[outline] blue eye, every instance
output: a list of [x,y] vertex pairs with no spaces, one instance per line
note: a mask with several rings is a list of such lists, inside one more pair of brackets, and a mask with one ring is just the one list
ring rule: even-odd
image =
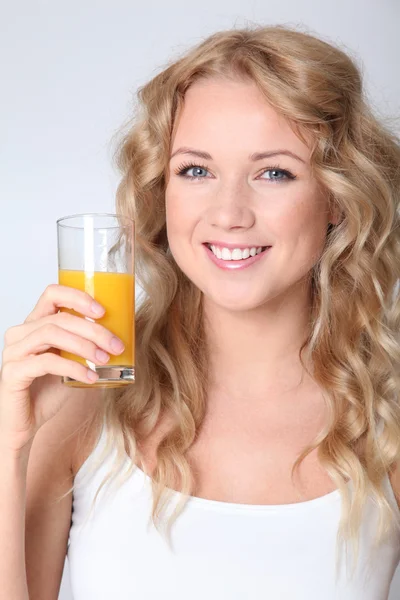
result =
[[187,167],[186,167],[177,172],[179,173],[177,174],[181,175],[185,174],[189,179],[202,179],[205,178],[198,175],[200,174],[196,173],[196,175],[187,175],[187,172],[192,169],[198,171],[208,171],[205,168],[197,165],[192,165]]
[[[270,168],[263,171],[262,174],[263,175],[266,173],[271,173],[284,175],[284,179],[287,178],[288,178],[288,172],[283,170],[274,168]],[[266,178],[270,181],[279,181],[283,178],[269,177],[271,178]]]
[[[175,171],[175,174],[193,181],[194,180],[201,180],[207,177],[202,175],[198,172],[204,171],[208,172],[207,167],[203,165],[192,163],[181,164]],[[297,179],[290,171],[278,168],[280,166],[272,166],[263,170],[261,174],[262,175],[269,172],[270,173],[280,174],[284,177],[271,177],[266,180],[274,183],[278,183],[290,180]],[[193,169],[195,173],[194,175],[188,175],[188,171]]]

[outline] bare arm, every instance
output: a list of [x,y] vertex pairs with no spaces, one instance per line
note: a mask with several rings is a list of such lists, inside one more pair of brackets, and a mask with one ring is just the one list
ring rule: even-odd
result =
[[58,418],[56,423],[50,421],[38,432],[33,445],[28,468],[25,534],[26,570],[30,600],[56,600],[58,596],[64,564],[71,518],[72,500],[71,493],[60,501],[57,499],[69,490],[73,482],[72,473],[70,468],[71,442],[66,439],[66,427],[69,423],[61,423]]
[[[23,324],[9,328],[5,333],[0,379],[0,600],[57,600],[66,549],[71,515],[71,494],[58,503],[57,497],[68,491],[72,482],[73,439],[82,422],[82,412],[91,408],[99,390],[92,387],[94,371],[86,366],[88,359],[95,364],[108,362],[111,353],[120,354],[111,348],[113,333],[93,320],[106,312],[104,308],[98,312],[89,294],[71,287],[51,284],[46,289]],[[87,389],[71,389],[62,385],[60,376],[67,376],[82,383]],[[64,350],[87,360],[83,363],[62,357],[59,350]],[[77,316],[58,309],[60,308],[73,308]],[[97,350],[104,351],[99,357]]]
[[29,600],[25,568],[24,536],[25,530],[26,477],[29,454],[28,448],[23,454],[1,449],[0,456],[0,556],[0,599],[5,600],[11,598],[18,600]]
[[63,567],[71,515],[71,499],[70,495],[59,503],[55,502],[56,494],[67,490],[71,483],[65,458],[67,451],[62,458],[59,442],[57,449],[54,438],[56,428],[44,426],[35,439],[31,448],[21,453],[7,451],[1,452],[0,465],[1,473],[0,486],[0,600],[57,600]]
[[59,592],[65,559],[71,518],[72,495],[68,494],[63,500],[58,498],[69,490],[73,482],[72,464],[79,439],[78,429],[96,411],[98,394],[95,390],[73,390],[71,398],[56,416],[45,424],[36,435],[32,444],[24,453],[5,453],[0,456],[0,485],[0,600],[57,600]]

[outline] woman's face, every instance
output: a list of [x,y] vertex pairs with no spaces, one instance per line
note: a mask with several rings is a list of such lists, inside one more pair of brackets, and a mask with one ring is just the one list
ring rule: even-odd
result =
[[[166,221],[169,246],[176,263],[208,299],[223,307],[233,310],[248,310],[262,305],[286,292],[307,274],[317,261],[322,251],[328,225],[332,216],[328,212],[328,204],[311,175],[309,163],[309,149],[294,133],[287,122],[270,107],[254,84],[209,79],[197,82],[186,92],[184,105],[173,140],[166,193]],[[269,152],[278,154],[268,157],[252,156]],[[254,249],[269,247],[253,257]],[[211,243],[217,256],[208,248]]]

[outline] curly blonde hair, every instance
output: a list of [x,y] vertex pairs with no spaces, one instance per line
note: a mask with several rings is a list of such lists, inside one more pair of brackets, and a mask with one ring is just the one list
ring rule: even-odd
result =
[[[399,526],[398,517],[384,495],[383,479],[400,458],[399,363],[400,301],[397,287],[400,276],[400,142],[389,126],[375,116],[366,99],[359,67],[348,53],[308,33],[283,26],[255,26],[216,32],[167,66],[138,91],[138,104],[131,121],[123,128],[115,156],[122,177],[117,190],[116,211],[134,218],[136,225],[136,277],[145,294],[136,313],[136,385],[104,391],[103,415],[108,429],[107,450],[113,444],[118,447],[117,462],[129,455],[134,469],[140,457],[139,445],[155,428],[163,414],[171,417],[156,451],[157,464],[152,474],[153,507],[151,517],[157,529],[171,491],[178,487],[182,497],[168,521],[168,529],[181,512],[189,496],[195,489],[195,480],[185,454],[192,445],[206,415],[208,355],[203,325],[202,294],[177,266],[169,250],[166,231],[165,194],[171,143],[187,89],[199,79],[213,77],[254,81],[272,107],[289,122],[300,139],[312,139],[311,167],[313,174],[341,216],[337,225],[329,227],[323,252],[312,273],[312,306],[310,335],[299,352],[313,367],[311,375],[324,392],[330,421],[294,463],[291,477],[311,450],[318,448],[319,458],[340,491],[343,503],[337,540],[351,540],[357,557],[362,510],[368,495],[372,495],[380,514],[377,542],[383,540],[394,519]],[[350,495],[347,480],[354,483],[354,493]]]

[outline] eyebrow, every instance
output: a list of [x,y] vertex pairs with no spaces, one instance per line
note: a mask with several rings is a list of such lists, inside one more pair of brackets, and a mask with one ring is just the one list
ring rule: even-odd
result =
[[[301,158],[296,154],[289,150],[283,149],[274,150],[262,152],[256,152],[248,156],[249,160],[255,162],[262,159],[269,158],[273,156],[281,155],[285,155],[290,156],[295,159],[305,164],[305,160]],[[170,159],[172,159],[175,155],[180,154],[186,154],[195,156],[201,158],[205,160],[213,160],[211,155],[208,153],[203,151],[188,147],[180,147],[171,155]]]

